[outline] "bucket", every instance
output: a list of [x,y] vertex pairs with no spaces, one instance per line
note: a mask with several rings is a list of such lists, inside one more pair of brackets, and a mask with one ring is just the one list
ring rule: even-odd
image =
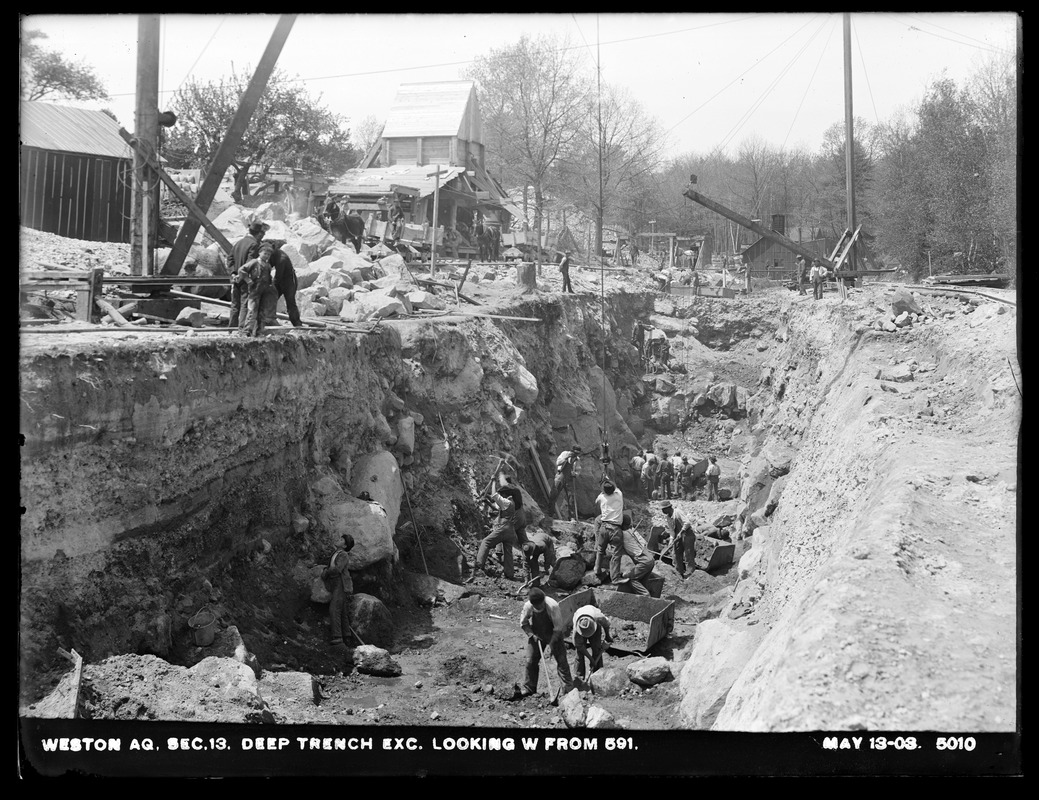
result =
[[197,646],[204,647],[212,644],[215,637],[217,618],[207,607],[204,607],[188,620],[188,625],[192,630],[195,643]]

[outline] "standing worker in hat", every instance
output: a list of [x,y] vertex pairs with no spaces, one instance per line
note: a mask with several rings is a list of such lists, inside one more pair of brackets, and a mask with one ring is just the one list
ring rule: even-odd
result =
[[681,461],[681,465],[678,471],[679,477],[680,495],[682,500],[689,500],[693,499],[694,491],[694,466],[690,464],[687,456],[682,456]]
[[242,315],[242,287],[236,274],[241,266],[257,256],[261,242],[270,226],[256,219],[248,225],[248,234],[234,244],[228,258],[227,268],[231,278],[231,306],[228,327],[233,328],[239,327]]
[[585,682],[585,658],[589,661],[588,672],[589,678],[602,664],[604,645],[612,642],[609,619],[597,606],[590,604],[580,607],[575,613],[573,619],[573,643],[576,651],[575,666],[575,674],[578,682]]
[[[603,491],[596,499],[601,511],[596,533],[596,555],[594,569],[596,576],[602,572],[602,563],[607,547],[611,548],[609,571],[610,579],[614,584],[629,583],[634,593],[647,596],[650,590],[641,580],[651,572],[655,563],[652,554],[630,529],[624,529],[623,495],[610,481],[603,483]],[[635,565],[626,572],[622,571],[621,557],[626,554]]]
[[672,503],[666,502],[661,510],[667,519],[666,526],[667,533],[674,543],[674,565],[682,578],[686,578],[686,569],[687,563],[691,569],[695,571],[695,532],[690,522],[686,520],[680,512],[673,508]]
[[556,501],[562,491],[565,499],[566,511],[563,518],[569,520],[572,514],[577,515],[574,506],[574,483],[576,476],[580,475],[580,459],[582,452],[581,446],[575,444],[571,449],[562,451],[558,456],[556,462],[556,470],[553,487],[549,496],[548,501],[550,512],[554,514],[556,510]]
[[333,594],[330,602],[331,642],[332,646],[338,648],[344,647],[343,635],[344,629],[349,631],[349,605],[353,592],[352,577],[349,570],[349,552],[354,546],[354,538],[349,534],[343,534],[343,546],[335,551],[322,574],[326,587]]
[[561,695],[567,694],[574,687],[563,641],[565,626],[559,605],[553,598],[547,597],[544,591],[533,586],[528,592],[528,598],[521,611],[520,624],[527,636],[525,680],[520,694],[525,697],[536,693],[542,657],[553,656],[556,662],[557,671],[562,687]]
[[708,500],[719,501],[720,499],[718,488],[720,477],[720,468],[717,463],[717,457],[711,456],[709,460],[709,464],[706,470],[706,475],[708,486]]
[[672,497],[674,470],[673,464],[665,449],[660,458],[656,486],[660,499],[670,500]]

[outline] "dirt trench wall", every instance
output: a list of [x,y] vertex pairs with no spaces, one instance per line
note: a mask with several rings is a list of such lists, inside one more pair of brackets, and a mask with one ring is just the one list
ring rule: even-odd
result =
[[[546,471],[570,424],[587,433],[601,388],[602,334],[598,301],[566,299],[522,304],[506,313],[541,318],[541,323],[478,319],[450,326],[415,320],[388,324],[370,336],[273,336],[257,341],[227,338],[101,345],[83,353],[56,349],[22,355],[21,569],[22,593],[20,629],[23,672],[40,671],[53,661],[55,647],[75,648],[89,660],[125,651],[166,655],[186,620],[177,601],[183,590],[260,547],[305,535],[319,544],[329,536],[316,525],[312,484],[332,471],[348,486],[352,468],[365,455],[385,448],[397,455],[417,523],[428,530],[451,532],[472,544],[478,531],[459,523],[473,520],[473,493],[484,486],[500,450],[512,454],[518,481],[538,500],[524,441],[536,442]],[[637,370],[625,346],[633,318],[652,309],[650,296],[620,294],[607,298],[607,327],[621,331],[606,345],[607,373],[621,389],[638,381]],[[616,434],[631,436],[618,421]]]
[[[759,642],[737,671],[727,667],[732,685],[712,727],[719,730],[920,729],[1010,730],[1014,719],[1014,503],[1017,424],[1021,414],[1008,371],[993,367],[988,382],[977,380],[978,364],[998,365],[1005,360],[999,343],[1013,338],[982,333],[957,343],[957,331],[932,327],[898,338],[867,329],[867,312],[850,303],[844,308],[790,307],[778,336],[786,339],[748,405],[766,450],[794,452],[777,506],[752,538],[756,555],[721,620],[735,633],[751,632]],[[920,365],[913,379],[900,384],[883,378],[912,359]],[[747,514],[765,506],[769,490],[753,498]],[[696,668],[711,673],[710,663]]]

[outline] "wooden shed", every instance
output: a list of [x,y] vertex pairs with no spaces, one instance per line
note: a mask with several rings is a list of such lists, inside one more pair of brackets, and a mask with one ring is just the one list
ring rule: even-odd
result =
[[482,122],[474,81],[444,81],[401,84],[391,107],[380,138],[361,164],[361,168],[437,164],[470,168],[470,156],[483,168],[485,164]]
[[34,101],[20,101],[20,172],[19,195],[21,224],[34,229],[82,240],[129,243],[131,236],[132,201],[131,197],[132,153],[118,133],[119,123],[103,112],[67,107]]

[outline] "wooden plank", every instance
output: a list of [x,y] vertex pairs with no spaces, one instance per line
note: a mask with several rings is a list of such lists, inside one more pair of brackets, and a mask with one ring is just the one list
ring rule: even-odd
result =
[[113,319],[118,326],[129,326],[130,324],[119,312],[113,305],[101,298],[95,298],[95,303]]

